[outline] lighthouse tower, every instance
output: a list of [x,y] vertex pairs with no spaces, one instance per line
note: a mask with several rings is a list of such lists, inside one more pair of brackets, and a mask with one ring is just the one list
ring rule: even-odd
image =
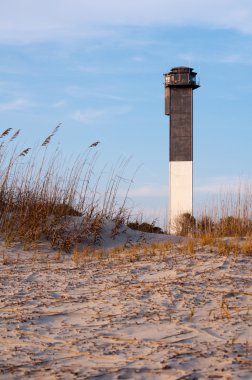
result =
[[170,167],[170,193],[169,218],[170,232],[175,233],[176,220],[179,215],[186,213],[193,214],[193,90],[199,87],[196,78],[196,74],[191,67],[175,67],[168,73],[164,74],[165,82],[165,114],[170,116],[170,151],[169,155]]

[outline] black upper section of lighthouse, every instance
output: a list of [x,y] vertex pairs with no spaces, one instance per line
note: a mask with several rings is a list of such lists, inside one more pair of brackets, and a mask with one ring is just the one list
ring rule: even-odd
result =
[[199,87],[196,78],[197,73],[195,73],[191,67],[175,67],[168,73],[164,74],[165,82],[165,114],[170,116],[170,161],[193,161],[193,90]]

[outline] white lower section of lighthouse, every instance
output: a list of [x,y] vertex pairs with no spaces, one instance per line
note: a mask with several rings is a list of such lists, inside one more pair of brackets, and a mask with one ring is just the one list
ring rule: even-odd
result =
[[170,161],[170,198],[169,213],[170,229],[170,233],[176,233],[176,220],[178,216],[184,213],[193,213],[193,165],[192,161]]

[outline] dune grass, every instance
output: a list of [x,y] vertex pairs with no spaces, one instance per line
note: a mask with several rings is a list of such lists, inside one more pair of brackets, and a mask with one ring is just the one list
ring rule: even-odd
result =
[[52,247],[65,251],[71,251],[77,242],[84,242],[88,244],[101,243],[102,237],[101,230],[106,219],[114,222],[113,235],[117,234],[119,227],[128,218],[128,211],[126,207],[127,197],[127,191],[124,198],[119,205],[117,196],[122,180],[127,161],[121,160],[111,172],[104,190],[100,188],[103,174],[96,175],[95,165],[97,160],[96,150],[92,148],[88,149],[84,157],[79,157],[75,160],[70,168],[64,166],[61,154],[57,152],[49,153],[48,146],[61,125],[60,124],[45,138],[37,149],[26,148],[20,151],[18,144],[14,145],[21,131],[17,131],[11,135],[12,130],[10,128],[2,132],[0,136],[0,235],[4,240],[6,247],[15,242],[21,242],[26,249],[31,248],[43,239],[47,239]]
[[[111,238],[115,238],[120,231],[120,227],[124,224],[144,232],[163,232],[160,228],[156,227],[154,222],[150,224],[139,221],[130,221],[127,200],[128,193],[132,181],[128,181],[128,189],[119,203],[118,195],[127,165],[128,160],[121,160],[112,170],[104,185],[104,171],[97,175],[96,165],[97,159],[96,149],[90,146],[84,156],[78,156],[70,167],[65,165],[62,155],[56,151],[52,153],[48,149],[50,142],[61,127],[60,123],[41,143],[38,148],[28,148],[20,149],[17,142],[21,129],[14,132],[9,128],[0,134],[0,235],[7,247],[16,242],[22,242],[24,249],[32,249],[40,242],[45,239],[57,250],[75,253],[76,258],[80,256],[76,247],[80,242],[86,245],[102,245],[102,229],[106,221],[113,221],[113,226],[111,232]],[[248,185],[240,186],[236,192],[222,194],[217,201],[211,203],[195,218],[188,214],[181,215],[177,223],[177,234],[197,238],[197,243],[187,242],[184,248],[189,254],[194,255],[196,244],[215,246],[220,254],[226,254],[231,251],[236,252],[240,249],[249,255],[252,250],[252,191]],[[247,237],[241,247],[234,242],[230,243],[220,243],[218,239],[225,237]],[[151,252],[156,250],[151,246]]]
[[195,217],[188,213],[180,215],[175,222],[176,234],[183,236],[192,236],[201,238],[206,244],[211,241],[213,244],[214,239],[224,237],[248,237],[252,236],[252,188],[246,183],[239,185],[236,190],[224,193],[220,192],[219,196],[208,203],[200,213]]

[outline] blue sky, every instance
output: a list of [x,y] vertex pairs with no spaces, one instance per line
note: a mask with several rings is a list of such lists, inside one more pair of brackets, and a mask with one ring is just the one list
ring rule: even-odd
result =
[[99,155],[97,171],[106,164],[113,166],[121,156],[131,159],[125,174],[129,179],[138,168],[130,196],[132,205],[143,210],[146,215],[163,218],[168,202],[168,119],[164,114],[164,99],[163,74],[175,66],[190,65],[200,74],[201,87],[194,92],[194,197],[196,206],[211,193],[216,193],[221,187],[230,186],[240,178],[251,178],[252,136],[251,128],[252,88],[252,2],[248,0],[205,0],[178,1],[162,0],[40,0],[0,0],[0,115],[1,131],[9,127],[23,130],[20,138],[23,146],[32,146],[47,136],[58,123],[62,121],[62,127],[54,138],[52,149],[57,146],[67,156],[84,152],[91,143],[97,140],[102,142],[97,148]]

